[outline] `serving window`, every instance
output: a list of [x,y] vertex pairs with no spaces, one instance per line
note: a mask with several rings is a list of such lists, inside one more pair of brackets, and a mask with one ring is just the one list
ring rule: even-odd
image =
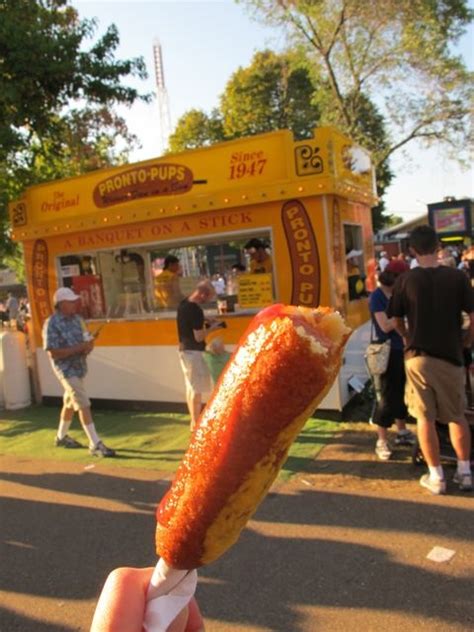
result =
[[[57,258],[59,285],[70,287],[81,297],[81,313],[87,319],[101,319],[142,318],[171,315],[184,297],[190,294],[200,280],[209,278],[216,291],[216,299],[206,308],[217,308],[221,313],[237,311],[240,307],[239,300],[243,301],[243,307],[249,307],[254,299],[267,304],[275,301],[272,274],[255,274],[255,253],[252,248],[245,248],[250,238],[234,236],[206,242],[175,244],[164,247],[161,243],[65,255]],[[265,243],[266,270],[272,270],[273,264],[269,233],[258,234],[258,239]]]

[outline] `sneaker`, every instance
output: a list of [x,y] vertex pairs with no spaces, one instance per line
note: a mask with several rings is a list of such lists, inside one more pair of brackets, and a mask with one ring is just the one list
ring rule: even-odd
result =
[[472,482],[472,474],[461,474],[456,471],[453,478],[453,482],[459,485],[459,489],[462,491],[470,491],[473,489]]
[[395,445],[400,446],[411,446],[415,445],[417,440],[415,434],[408,430],[404,430],[406,431],[401,431],[397,433],[395,440]]
[[376,441],[375,453],[378,459],[383,461],[387,461],[391,458],[392,452],[387,441],[386,441],[380,439]]
[[108,448],[101,440],[94,446],[89,448],[90,454],[94,456],[113,457],[116,455],[115,450]]
[[444,479],[440,480],[441,479],[435,479],[431,478],[429,474],[424,474],[420,479],[420,485],[425,488],[429,490],[432,494],[437,495],[446,494],[446,483]]
[[82,448],[84,446],[74,439],[68,435],[67,434],[61,439],[59,439],[56,435],[55,442],[55,446],[58,447],[64,447],[70,449]]

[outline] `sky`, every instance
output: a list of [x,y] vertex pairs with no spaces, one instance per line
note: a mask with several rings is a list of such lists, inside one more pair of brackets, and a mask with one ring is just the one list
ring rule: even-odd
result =
[[[115,22],[120,36],[120,45],[116,54],[116,58],[144,57],[149,76],[146,82],[135,80],[127,82],[143,92],[156,92],[153,53],[153,43],[158,38],[162,47],[165,82],[168,95],[171,124],[171,130],[181,115],[189,109],[201,109],[207,112],[218,106],[219,98],[233,72],[240,66],[247,66],[256,51],[267,47],[279,51],[286,42],[281,33],[252,19],[245,7],[230,0],[148,0],[144,1],[122,0],[71,0],[82,18],[98,18],[98,34],[103,33],[108,25]],[[408,144],[405,154],[398,153],[393,156],[391,166],[396,176],[385,197],[387,211],[407,221],[426,212],[426,204],[440,201],[447,196],[459,198],[474,197],[474,167],[464,171],[456,162],[447,160],[440,149],[423,150],[415,142]],[[131,132],[137,136],[143,147],[131,154],[131,161],[145,160],[160,155],[162,146],[157,102],[148,104],[136,103],[130,108],[120,110]],[[472,25],[458,48],[469,68],[474,70],[474,29]]]

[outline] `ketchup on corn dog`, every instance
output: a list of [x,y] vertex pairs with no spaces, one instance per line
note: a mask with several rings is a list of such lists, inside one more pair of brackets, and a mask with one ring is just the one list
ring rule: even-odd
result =
[[171,488],[162,500],[157,510],[156,549],[166,563],[177,569],[192,569],[216,560],[237,540],[241,531],[265,495],[286,459],[290,445],[330,388],[339,370],[344,347],[351,331],[338,313],[331,309],[273,305],[263,310],[253,319],[219,380],[212,397],[202,414]]

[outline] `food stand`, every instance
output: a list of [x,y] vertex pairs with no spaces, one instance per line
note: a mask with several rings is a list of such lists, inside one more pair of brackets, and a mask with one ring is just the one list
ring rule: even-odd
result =
[[[230,351],[254,315],[262,307],[274,301],[308,306],[331,305],[340,310],[354,329],[340,375],[321,407],[339,412],[351,396],[350,380],[365,375],[362,352],[367,342],[368,304],[363,282],[368,270],[374,269],[373,239],[370,208],[375,202],[373,168],[368,154],[334,128],[317,128],[312,139],[295,142],[290,131],[282,130],[123,166],[100,170],[75,178],[46,183],[26,189],[24,197],[9,206],[14,239],[23,243],[32,316],[32,333],[43,400],[59,396],[61,392],[40,342],[43,323],[53,311],[52,295],[63,284],[80,294],[83,313],[92,332],[105,322],[89,360],[87,386],[90,397],[108,403],[145,406],[162,404],[170,409],[185,401],[183,380],[178,361],[175,310],[155,305],[154,279],[167,252],[177,254],[182,265],[181,290],[185,296],[199,279],[218,269],[227,280],[227,292],[214,304],[205,306],[207,314],[217,314],[217,307],[228,328],[218,331]],[[230,273],[233,263],[248,264],[243,245],[253,237],[266,241],[273,265],[271,274]],[[358,251],[356,263],[360,271],[360,282],[347,281],[346,252]]]

